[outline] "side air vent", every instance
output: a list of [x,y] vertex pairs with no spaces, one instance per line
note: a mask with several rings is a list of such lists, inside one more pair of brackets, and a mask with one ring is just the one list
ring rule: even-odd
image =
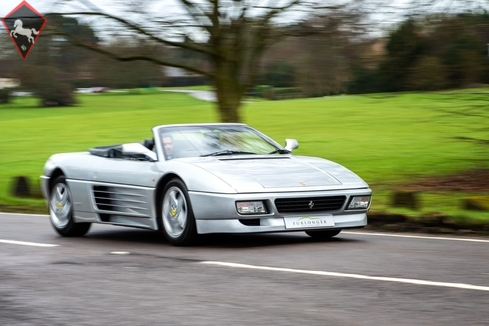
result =
[[128,213],[132,215],[147,215],[148,208],[148,203],[145,196],[134,189],[130,188],[107,186],[93,186],[93,196],[97,209],[101,211],[106,211],[122,213]]
[[338,210],[342,208],[346,200],[346,196],[330,196],[326,197],[319,197],[297,198],[280,198],[275,200],[275,204],[277,209],[280,213],[296,213],[319,212],[323,212],[334,211]]
[[110,197],[110,192],[108,191],[108,187],[104,186],[94,186],[93,190],[95,202],[98,209],[101,210],[112,210],[112,203]]

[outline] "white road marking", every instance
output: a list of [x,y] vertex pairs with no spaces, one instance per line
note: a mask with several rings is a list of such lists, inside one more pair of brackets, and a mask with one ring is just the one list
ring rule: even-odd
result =
[[60,245],[54,244],[46,244],[30,242],[19,241],[9,240],[4,240],[0,239],[0,243],[12,244],[19,245],[29,246],[42,247],[55,247]]
[[[394,233],[389,233],[367,232],[343,231],[342,230],[341,234],[350,234],[354,235],[356,234],[361,235],[374,236],[393,237],[404,238],[427,239],[432,240],[455,241],[476,242],[485,243],[489,243],[489,239],[471,238],[446,237],[429,236],[413,235],[406,235]],[[0,212],[0,215],[14,215],[29,216],[44,217],[48,217],[48,215],[42,214],[34,214],[14,213],[10,213]]]
[[12,213],[4,212],[0,212],[0,215],[6,215],[23,216],[29,216],[44,217],[48,217],[48,215],[44,214],[34,214],[18,213]]
[[385,233],[369,232],[350,232],[344,231],[340,234],[350,234],[354,235],[356,234],[360,235],[377,236],[389,237],[410,238],[424,239],[435,240],[442,240],[455,241],[476,242],[489,243],[489,238],[488,240],[484,239],[478,239],[450,237],[435,237],[414,235],[394,234]]
[[323,276],[338,277],[359,279],[389,282],[405,283],[412,284],[429,286],[433,286],[453,288],[472,290],[485,291],[489,292],[489,286],[480,286],[469,284],[459,283],[437,282],[416,279],[396,278],[364,275],[322,271],[307,270],[284,268],[261,266],[226,262],[212,261],[203,261],[202,264],[222,266],[222,267],[237,268],[263,270],[267,271],[284,272],[302,274],[318,275]]

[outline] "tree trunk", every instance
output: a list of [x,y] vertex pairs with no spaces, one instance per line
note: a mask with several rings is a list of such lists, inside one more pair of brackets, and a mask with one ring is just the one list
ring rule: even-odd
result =
[[244,93],[244,86],[240,84],[234,68],[234,62],[219,62],[216,66],[215,87],[218,109],[221,122],[241,122],[239,110]]

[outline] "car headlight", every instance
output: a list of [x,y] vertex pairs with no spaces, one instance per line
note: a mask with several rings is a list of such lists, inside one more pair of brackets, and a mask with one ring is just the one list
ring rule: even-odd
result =
[[347,209],[368,209],[370,204],[371,198],[371,196],[353,196]]
[[263,201],[251,201],[247,202],[236,202],[236,208],[238,213],[241,214],[245,215],[252,214],[263,214],[267,213],[267,211],[265,205]]

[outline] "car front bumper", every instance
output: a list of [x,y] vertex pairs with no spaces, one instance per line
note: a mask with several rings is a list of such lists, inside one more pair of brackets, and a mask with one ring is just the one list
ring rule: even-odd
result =
[[[364,227],[367,223],[367,209],[361,210],[344,210],[352,196],[371,195],[371,190],[367,188],[336,191],[325,191],[303,192],[236,194],[218,194],[195,192],[189,192],[196,223],[198,234],[217,233],[259,233],[272,232],[303,231],[323,229],[336,229]],[[340,210],[318,212],[280,213],[275,205],[275,199],[282,198],[301,198],[336,196],[343,195],[347,197]],[[250,215],[239,215],[236,210],[236,201],[253,201],[256,200],[264,201],[268,209],[268,214]],[[286,219],[303,217],[314,218],[321,218],[327,215],[333,223],[326,226],[312,226],[287,228]]]

